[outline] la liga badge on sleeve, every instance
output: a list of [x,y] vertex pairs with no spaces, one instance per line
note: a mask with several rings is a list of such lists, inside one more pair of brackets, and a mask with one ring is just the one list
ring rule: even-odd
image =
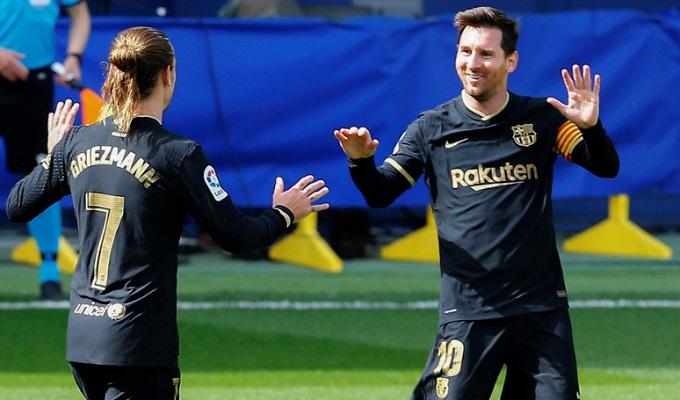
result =
[[204,181],[216,201],[220,201],[227,197],[228,193],[223,189],[219,182],[215,169],[209,164],[204,171]]

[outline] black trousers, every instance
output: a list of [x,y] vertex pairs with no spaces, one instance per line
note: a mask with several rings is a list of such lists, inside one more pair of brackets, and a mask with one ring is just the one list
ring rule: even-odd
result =
[[180,373],[179,368],[153,367],[114,366],[86,364],[71,362],[71,369],[75,380],[81,392],[87,400],[180,400]]

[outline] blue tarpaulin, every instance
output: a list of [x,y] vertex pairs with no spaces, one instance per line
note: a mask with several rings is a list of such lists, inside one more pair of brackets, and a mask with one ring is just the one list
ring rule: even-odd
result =
[[[222,182],[237,204],[247,207],[270,206],[275,176],[283,176],[288,186],[308,172],[326,180],[332,192],[326,198],[336,207],[366,205],[348,176],[346,159],[331,132],[338,127],[366,126],[381,142],[376,158],[380,161],[388,155],[406,126],[422,112],[458,95],[462,87],[453,67],[457,34],[450,15],[430,19],[412,19],[368,17],[335,22],[319,19],[252,19],[248,20],[133,18],[94,18],[92,36],[83,59],[84,83],[98,91],[103,79],[100,63],[105,60],[110,43],[117,32],[134,25],[152,25],[166,32],[174,43],[178,61],[178,80],[174,99],[162,122],[171,130],[202,143]],[[513,92],[526,95],[553,96],[566,102],[566,92],[559,71],[574,64],[591,64],[593,71],[602,75],[601,118],[622,156],[620,176],[611,180],[600,179],[560,159],[556,165],[554,198],[654,193],[680,195],[680,69],[680,17],[675,11],[652,15],[626,10],[513,15],[521,20],[519,68],[510,76],[509,87]],[[429,204],[423,181],[398,200],[399,205],[416,206]],[[0,182],[3,201],[16,177],[8,175],[3,168]],[[65,49],[67,21],[59,21],[59,49]],[[59,87],[57,98],[78,97],[76,92]]]

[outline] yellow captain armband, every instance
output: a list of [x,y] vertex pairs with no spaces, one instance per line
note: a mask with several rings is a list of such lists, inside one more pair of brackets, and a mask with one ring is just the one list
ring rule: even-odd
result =
[[559,127],[554,150],[567,160],[571,160],[571,154],[576,145],[583,140],[583,134],[573,122],[568,121]]

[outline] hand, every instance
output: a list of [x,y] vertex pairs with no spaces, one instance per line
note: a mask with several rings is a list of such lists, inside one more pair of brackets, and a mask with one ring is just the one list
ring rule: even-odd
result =
[[60,75],[55,75],[55,82],[64,86],[70,89],[73,87],[69,83],[69,81],[80,81],[82,71],[78,59],[74,57],[68,57],[63,61],[64,69],[64,73]]
[[289,209],[295,217],[293,222],[297,222],[301,220],[311,213],[325,210],[329,208],[329,204],[325,203],[312,205],[312,203],[318,200],[330,191],[323,180],[314,180],[313,176],[309,175],[302,178],[289,189],[284,191],[284,180],[280,177],[276,178],[275,186],[273,196],[273,206],[282,205]]
[[372,156],[375,152],[380,142],[376,139],[372,139],[370,132],[367,128],[363,127],[359,128],[355,127],[349,128],[342,128],[334,131],[334,135],[346,155],[351,159],[366,158]]
[[72,127],[77,113],[79,109],[79,103],[73,103],[71,99],[68,99],[63,102],[58,102],[54,112],[49,113],[48,118],[48,140],[47,147],[48,153],[51,153],[54,147]]
[[19,80],[25,81],[28,77],[30,71],[19,61],[25,57],[25,55],[9,49],[4,48],[0,48],[0,74],[6,79],[12,82]]
[[600,75],[596,74],[591,82],[591,73],[590,66],[586,65],[583,66],[583,75],[582,77],[579,65],[573,65],[572,69],[574,78],[570,77],[568,72],[565,68],[561,72],[568,94],[568,104],[564,104],[552,97],[547,98],[547,102],[560,111],[561,114],[582,129],[586,129],[596,125],[599,117],[599,109]]

